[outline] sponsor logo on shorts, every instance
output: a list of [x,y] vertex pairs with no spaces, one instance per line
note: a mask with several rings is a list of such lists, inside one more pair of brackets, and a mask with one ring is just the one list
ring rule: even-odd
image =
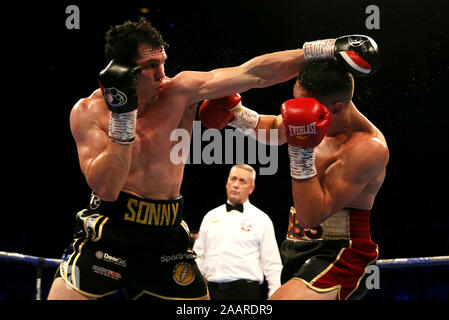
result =
[[171,261],[181,260],[188,259],[196,259],[197,255],[193,252],[189,253],[181,253],[170,255],[162,255],[161,258],[161,262],[166,263],[167,263]]
[[289,220],[287,235],[287,239],[301,239],[314,240],[321,239],[323,233],[323,229],[321,225],[316,226],[312,228],[302,228],[299,223],[299,219],[297,217],[296,213],[291,211],[290,213]]
[[107,253],[103,253],[102,251],[97,251],[95,254],[96,258],[100,260],[105,260],[103,261],[109,262],[122,267],[126,267],[127,263],[127,261],[122,259],[118,257],[115,257]]
[[173,272],[173,278],[175,282],[179,285],[184,286],[191,284],[194,280],[195,278],[195,274],[192,265],[189,264],[184,262],[180,262],[182,263],[177,264],[174,269]]
[[112,279],[116,280],[120,280],[122,277],[123,276],[119,273],[115,271],[111,270],[95,265],[94,266],[93,264],[92,269],[94,272],[104,276],[106,276]]

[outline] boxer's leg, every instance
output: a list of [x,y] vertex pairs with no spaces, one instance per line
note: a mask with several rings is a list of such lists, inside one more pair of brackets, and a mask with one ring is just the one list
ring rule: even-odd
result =
[[47,300],[92,300],[96,298],[85,296],[75,290],[66,284],[65,280],[60,277],[55,279],[51,287]]
[[321,292],[316,291],[309,288],[301,279],[297,278],[293,278],[280,287],[268,300],[337,300],[338,288],[333,289]]

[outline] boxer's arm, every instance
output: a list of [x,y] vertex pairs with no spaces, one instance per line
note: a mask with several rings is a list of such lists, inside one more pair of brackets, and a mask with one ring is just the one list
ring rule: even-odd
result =
[[203,125],[209,128],[221,130],[227,125],[238,129],[246,134],[250,134],[260,142],[265,144],[278,145],[285,143],[286,139],[284,127],[281,114],[277,116],[271,115],[260,115],[253,110],[242,105],[240,94],[232,94],[225,97],[210,100],[208,99],[204,100],[199,109],[199,117]]
[[341,157],[327,168],[322,181],[316,175],[314,178],[302,180],[292,179],[292,191],[295,207],[300,223],[301,227],[310,228],[320,224],[330,216],[348,206],[373,179],[382,173],[386,166],[389,156],[387,146],[383,143],[376,139],[370,138],[341,152]]
[[302,49],[297,49],[272,53],[259,56],[248,61],[239,66],[227,68],[216,69],[209,72],[195,72],[189,71],[183,72],[177,76],[188,92],[189,96],[188,104],[196,103],[206,99],[214,99],[223,97],[237,92],[241,93],[253,88],[261,88],[287,81],[295,77],[305,65],[304,53]]
[[[266,144],[277,145],[281,145],[287,142],[284,126],[281,115],[260,115],[259,122],[255,129],[257,140],[262,143]],[[277,140],[271,142],[271,137],[270,133],[273,132],[269,130],[276,130],[277,134]],[[261,132],[265,133],[265,137]]]
[[93,115],[89,110],[89,103],[94,103],[81,100],[72,110],[70,117],[70,123],[72,134],[76,142],[80,166],[88,184],[95,192],[99,197],[106,201],[115,201],[128,176],[130,167],[132,152],[132,144],[126,145],[115,143],[111,140],[107,132],[100,128]]

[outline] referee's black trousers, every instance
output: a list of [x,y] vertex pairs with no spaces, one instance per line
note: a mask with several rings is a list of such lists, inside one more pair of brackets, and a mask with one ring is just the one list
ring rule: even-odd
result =
[[213,282],[208,282],[208,287],[211,300],[262,300],[262,289],[260,284],[256,281],[242,279],[230,282],[219,283]]

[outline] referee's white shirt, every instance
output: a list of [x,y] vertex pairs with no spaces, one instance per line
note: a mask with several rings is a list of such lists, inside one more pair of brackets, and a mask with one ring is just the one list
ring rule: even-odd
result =
[[243,204],[244,209],[243,213],[235,210],[227,212],[224,204],[208,212],[204,217],[200,227],[199,234],[193,248],[198,257],[196,261],[201,272],[208,282],[227,282],[242,279],[257,281],[262,285],[265,274],[269,290],[268,296],[272,295],[280,286],[280,275],[282,268],[282,264],[275,236],[273,224],[269,216],[248,201]]

